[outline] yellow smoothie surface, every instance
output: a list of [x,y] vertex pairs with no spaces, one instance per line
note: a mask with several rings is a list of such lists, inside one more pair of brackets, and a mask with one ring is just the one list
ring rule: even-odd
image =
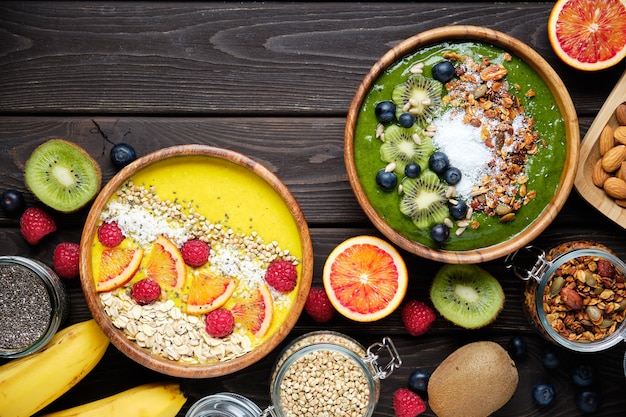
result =
[[[114,249],[103,246],[95,233],[91,255],[93,275],[96,283],[109,266],[100,268],[106,258],[103,254],[120,249],[142,252],[141,263],[128,281],[115,288],[99,292],[102,303],[113,324],[151,353],[171,359],[192,363],[211,363],[243,355],[266,340],[281,327],[296,299],[302,272],[302,247],[298,226],[280,194],[267,182],[251,170],[221,158],[200,155],[172,157],[153,163],[134,174],[104,206],[98,223],[115,222],[124,234],[124,240]],[[184,268],[184,280],[175,286],[161,285],[161,297],[148,305],[138,305],[130,295],[131,286],[154,273],[155,247],[174,260],[171,269]],[[186,301],[199,276],[218,276],[233,284],[222,301],[205,311],[191,310]],[[265,271],[271,263],[280,260],[295,265],[298,277],[295,289],[284,292],[275,289],[264,280]],[[211,337],[205,329],[205,315],[218,308],[232,310],[236,318],[233,333],[225,337]],[[199,267],[181,266],[182,258],[179,251],[183,244],[190,239],[201,239],[210,245],[210,255],[207,263]],[[247,301],[261,296],[265,321],[261,330],[246,321]]]

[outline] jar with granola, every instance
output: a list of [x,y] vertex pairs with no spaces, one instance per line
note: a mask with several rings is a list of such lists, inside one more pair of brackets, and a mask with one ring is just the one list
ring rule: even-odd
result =
[[[590,241],[576,241],[560,244],[546,253],[537,247],[529,246],[508,256],[506,260],[507,268],[512,269],[518,276],[526,281],[523,303],[525,311],[530,321],[547,340],[577,352],[596,352],[610,348],[626,338],[626,264],[610,249],[604,245]],[[527,254],[531,257],[530,268],[522,265]]]

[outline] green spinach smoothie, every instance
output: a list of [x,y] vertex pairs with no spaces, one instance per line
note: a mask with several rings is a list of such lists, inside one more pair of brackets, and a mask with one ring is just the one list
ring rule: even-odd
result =
[[[473,42],[450,42],[424,47],[400,60],[385,70],[378,78],[363,101],[355,126],[354,141],[354,157],[356,170],[364,192],[376,211],[391,227],[406,237],[427,246],[449,250],[471,250],[498,244],[511,238],[525,229],[543,212],[556,193],[566,158],[566,143],[565,124],[555,99],[546,84],[527,63],[499,48],[489,44]],[[532,129],[536,144],[519,164],[523,169],[523,183],[518,179],[515,190],[517,198],[514,215],[496,215],[495,203],[487,202],[481,205],[474,199],[475,189],[484,186],[493,189],[500,186],[485,183],[486,174],[476,182],[472,196],[464,195],[463,199],[476,208],[462,227],[456,224],[450,228],[450,237],[442,244],[435,243],[431,236],[430,228],[417,227],[413,219],[402,213],[399,207],[402,199],[402,190],[384,191],[377,183],[375,175],[388,164],[381,157],[380,123],[375,114],[376,104],[391,99],[394,88],[411,77],[416,64],[420,63],[420,70],[425,78],[432,78],[432,67],[451,54],[470,58],[470,62],[490,64],[490,70],[504,68],[507,89],[515,105],[515,111],[522,114]],[[448,128],[451,112],[457,105],[450,98],[446,83],[441,92],[441,103],[432,121],[442,131]],[[467,158],[451,160],[452,165],[467,166],[475,163],[477,148],[467,146]],[[492,148],[499,151],[504,145],[490,143],[492,139],[486,139],[484,149]],[[442,147],[433,139],[435,151]],[[455,144],[456,151],[466,151]],[[402,184],[403,178],[398,178],[398,184]],[[511,122],[511,126],[517,126],[518,122]]]

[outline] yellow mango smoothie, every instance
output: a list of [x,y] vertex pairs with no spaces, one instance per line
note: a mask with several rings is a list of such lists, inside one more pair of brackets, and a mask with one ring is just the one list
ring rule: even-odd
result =
[[[298,226],[288,207],[273,186],[249,169],[224,159],[203,155],[190,155],[169,158],[155,162],[138,171],[109,199],[101,212],[91,251],[92,273],[105,311],[115,327],[151,353],[171,360],[202,364],[225,361],[243,355],[262,343],[279,329],[295,303],[302,274],[303,249]],[[202,253],[197,247],[207,247],[207,256],[198,263],[194,260]],[[153,297],[149,298],[155,282],[159,284]],[[109,241],[119,232],[121,242]],[[197,246],[189,250],[191,240]],[[144,285],[145,281],[151,281],[152,287]]]

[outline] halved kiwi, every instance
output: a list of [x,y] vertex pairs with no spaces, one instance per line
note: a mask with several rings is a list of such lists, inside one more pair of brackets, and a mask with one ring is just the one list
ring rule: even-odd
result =
[[400,202],[400,211],[405,215],[411,218],[414,224],[420,229],[425,229],[436,223],[441,223],[449,216],[448,201],[446,195],[447,187],[434,172],[426,169],[418,178],[406,178],[402,183],[402,198]]
[[399,178],[403,178],[405,168],[408,163],[413,162],[417,163],[424,171],[428,166],[428,159],[434,150],[434,146],[430,137],[420,134],[416,127],[404,128],[397,125],[390,125],[385,129],[384,134],[385,141],[381,146],[380,150],[381,158],[384,162],[396,164],[395,171]]
[[101,169],[95,160],[83,149],[77,145],[61,139],[52,139],[42,144],[34,150],[26,164],[24,173],[26,185],[41,202],[58,211],[67,213],[77,211],[93,199],[99,190],[101,183]]
[[416,124],[423,124],[430,121],[442,104],[441,100],[443,84],[433,79],[427,78],[420,74],[416,74],[410,76],[405,82],[395,86],[392,92],[392,99],[396,105],[397,111],[397,117],[404,112],[408,112],[414,115],[416,119]]
[[483,327],[494,321],[504,305],[505,296],[499,281],[488,272],[477,265],[463,264],[447,264],[440,269],[433,280],[430,292],[430,297],[434,306],[443,317],[462,328],[473,329]]

